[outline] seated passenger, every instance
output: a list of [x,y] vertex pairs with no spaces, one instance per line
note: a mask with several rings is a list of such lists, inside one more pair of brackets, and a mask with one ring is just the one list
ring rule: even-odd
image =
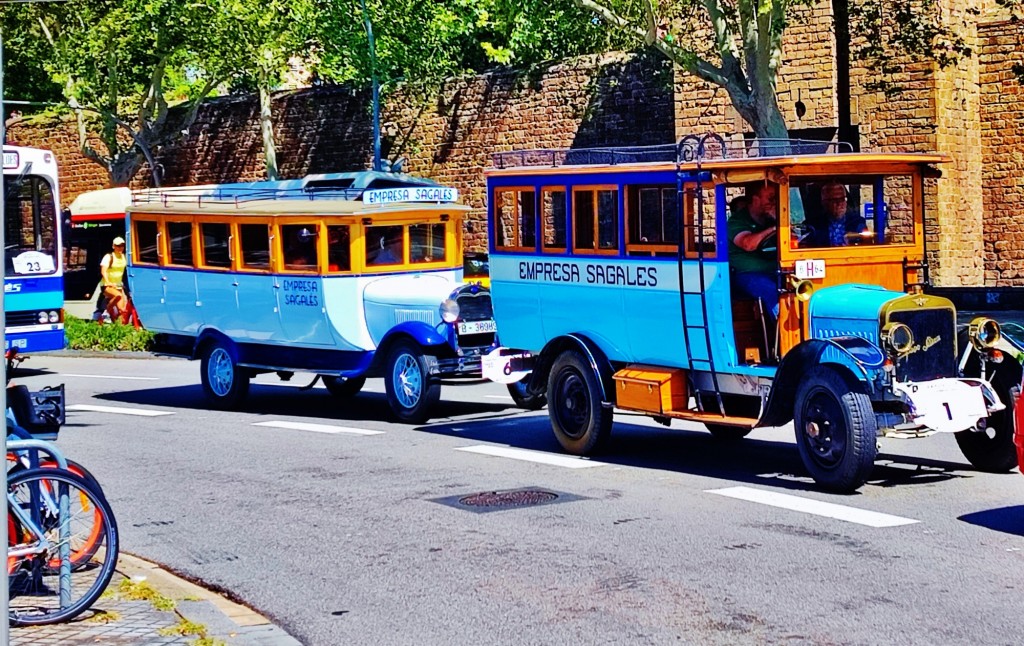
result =
[[864,219],[856,211],[847,209],[847,191],[843,185],[835,181],[831,181],[821,186],[821,201],[825,216],[819,224],[812,226],[810,231],[801,242],[802,247],[811,247],[844,246],[871,236]]
[[760,301],[773,320],[777,320],[779,311],[778,299],[776,251],[774,242],[777,228],[777,206],[778,186],[768,182],[758,182],[748,188],[746,196],[750,203],[736,202],[736,210],[730,214],[727,224],[729,243],[729,257],[735,286],[743,293]]

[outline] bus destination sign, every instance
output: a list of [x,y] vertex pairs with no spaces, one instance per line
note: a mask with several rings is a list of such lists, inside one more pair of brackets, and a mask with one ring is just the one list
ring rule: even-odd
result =
[[440,186],[411,186],[397,188],[373,190],[368,190],[363,193],[363,202],[367,204],[384,204],[400,202],[454,202],[458,200],[459,194],[457,188]]
[[19,155],[17,152],[13,152],[3,151],[3,169],[13,169],[18,168],[19,164]]

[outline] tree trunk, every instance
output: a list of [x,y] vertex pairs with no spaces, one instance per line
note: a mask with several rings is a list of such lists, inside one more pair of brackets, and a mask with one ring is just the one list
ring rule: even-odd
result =
[[260,124],[264,150],[267,179],[273,181],[279,178],[276,154],[276,146],[273,129],[272,116],[271,95],[266,83],[261,80],[259,90],[260,114]]

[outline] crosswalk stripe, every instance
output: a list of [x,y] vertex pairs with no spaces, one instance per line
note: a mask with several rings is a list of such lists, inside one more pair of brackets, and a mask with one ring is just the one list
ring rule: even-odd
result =
[[348,434],[369,436],[374,435],[384,434],[384,431],[379,431],[356,428],[300,422],[280,421],[255,422],[253,425],[294,430],[301,430],[329,434]]
[[540,451],[525,450],[508,447],[485,445],[475,445],[466,447],[460,447],[455,450],[497,457],[502,457],[575,469],[605,466],[606,463],[594,461],[579,457],[556,455]]
[[158,377],[119,376],[113,375],[95,375],[87,374],[65,373],[60,373],[60,376],[68,377],[102,379],[119,380],[144,380],[148,381],[153,380],[159,380]]
[[746,487],[740,486],[721,489],[707,490],[705,492],[781,508],[879,528],[900,526],[921,522],[916,520],[842,505],[809,499],[796,496]]
[[175,414],[171,411],[161,411],[133,408],[128,408],[83,404],[75,404],[66,406],[66,410],[110,413],[117,414],[152,417],[170,415]]

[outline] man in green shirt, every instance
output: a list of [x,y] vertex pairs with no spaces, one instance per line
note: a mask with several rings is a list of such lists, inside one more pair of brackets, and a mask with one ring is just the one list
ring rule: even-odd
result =
[[729,256],[735,284],[738,289],[753,298],[759,299],[775,320],[778,316],[779,308],[778,302],[776,244],[778,186],[766,181],[757,183],[748,187],[749,206],[732,213],[727,223],[727,234],[729,238]]

